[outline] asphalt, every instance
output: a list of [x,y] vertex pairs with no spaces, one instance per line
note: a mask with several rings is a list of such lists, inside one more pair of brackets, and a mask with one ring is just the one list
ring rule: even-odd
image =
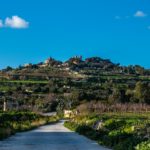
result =
[[26,132],[18,133],[13,136],[12,136],[5,140],[1,141],[0,142],[0,150],[108,150],[108,149],[101,146],[96,143],[96,142],[89,139],[85,137],[73,132],[69,130],[63,126],[63,121],[57,122],[59,123],[44,126],[40,127],[37,129],[30,131]]

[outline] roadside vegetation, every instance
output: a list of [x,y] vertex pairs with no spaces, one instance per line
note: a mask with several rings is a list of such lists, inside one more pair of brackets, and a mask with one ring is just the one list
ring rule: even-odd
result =
[[56,122],[57,120],[58,122],[58,117],[56,116],[52,116],[50,117],[46,116],[42,116],[38,114],[30,112],[9,112],[5,113],[0,113],[0,140],[1,140],[10,136],[16,133],[16,132],[20,132],[30,130],[40,126],[43,125]]
[[84,135],[93,140],[96,140],[99,144],[104,145],[115,150],[149,150],[150,146],[150,117],[150,113],[139,114],[129,113],[121,113],[123,114],[117,113],[106,113],[102,114],[97,114],[79,115],[72,119],[72,120],[65,122],[65,127],[66,127],[80,134]]

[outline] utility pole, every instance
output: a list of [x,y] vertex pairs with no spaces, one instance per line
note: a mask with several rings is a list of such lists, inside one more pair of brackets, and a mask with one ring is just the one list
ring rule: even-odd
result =
[[6,112],[7,108],[6,98],[4,98],[3,109],[4,112]]

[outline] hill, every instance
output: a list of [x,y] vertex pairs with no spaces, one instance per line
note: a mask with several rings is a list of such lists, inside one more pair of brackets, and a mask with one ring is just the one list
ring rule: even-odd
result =
[[0,71],[0,109],[3,109],[3,105],[5,100],[7,103],[7,109],[12,110],[21,110],[44,111],[52,111],[56,109],[61,112],[65,109],[73,109],[79,107],[83,104],[87,106],[92,102],[97,104],[98,103],[108,104],[125,103],[141,103],[150,104],[150,70],[144,68],[138,65],[134,66],[120,66],[120,64],[116,64],[107,59],[103,59],[99,57],[95,57],[87,58],[83,61],[82,56],[75,56],[64,62],[58,61],[53,58],[49,58],[43,62],[38,63],[34,64],[29,63],[18,67],[14,69],[10,67],[5,68]]

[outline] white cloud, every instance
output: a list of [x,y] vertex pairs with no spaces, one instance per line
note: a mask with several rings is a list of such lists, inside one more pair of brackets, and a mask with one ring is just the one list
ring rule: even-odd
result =
[[3,22],[0,18],[0,28],[4,27],[3,26]]
[[12,16],[12,18],[7,17],[5,20],[5,27],[16,28],[20,29],[21,28],[28,28],[29,24],[29,22],[28,22],[22,18],[18,16]]
[[138,10],[134,15],[134,17],[146,17],[148,15],[142,11]]

